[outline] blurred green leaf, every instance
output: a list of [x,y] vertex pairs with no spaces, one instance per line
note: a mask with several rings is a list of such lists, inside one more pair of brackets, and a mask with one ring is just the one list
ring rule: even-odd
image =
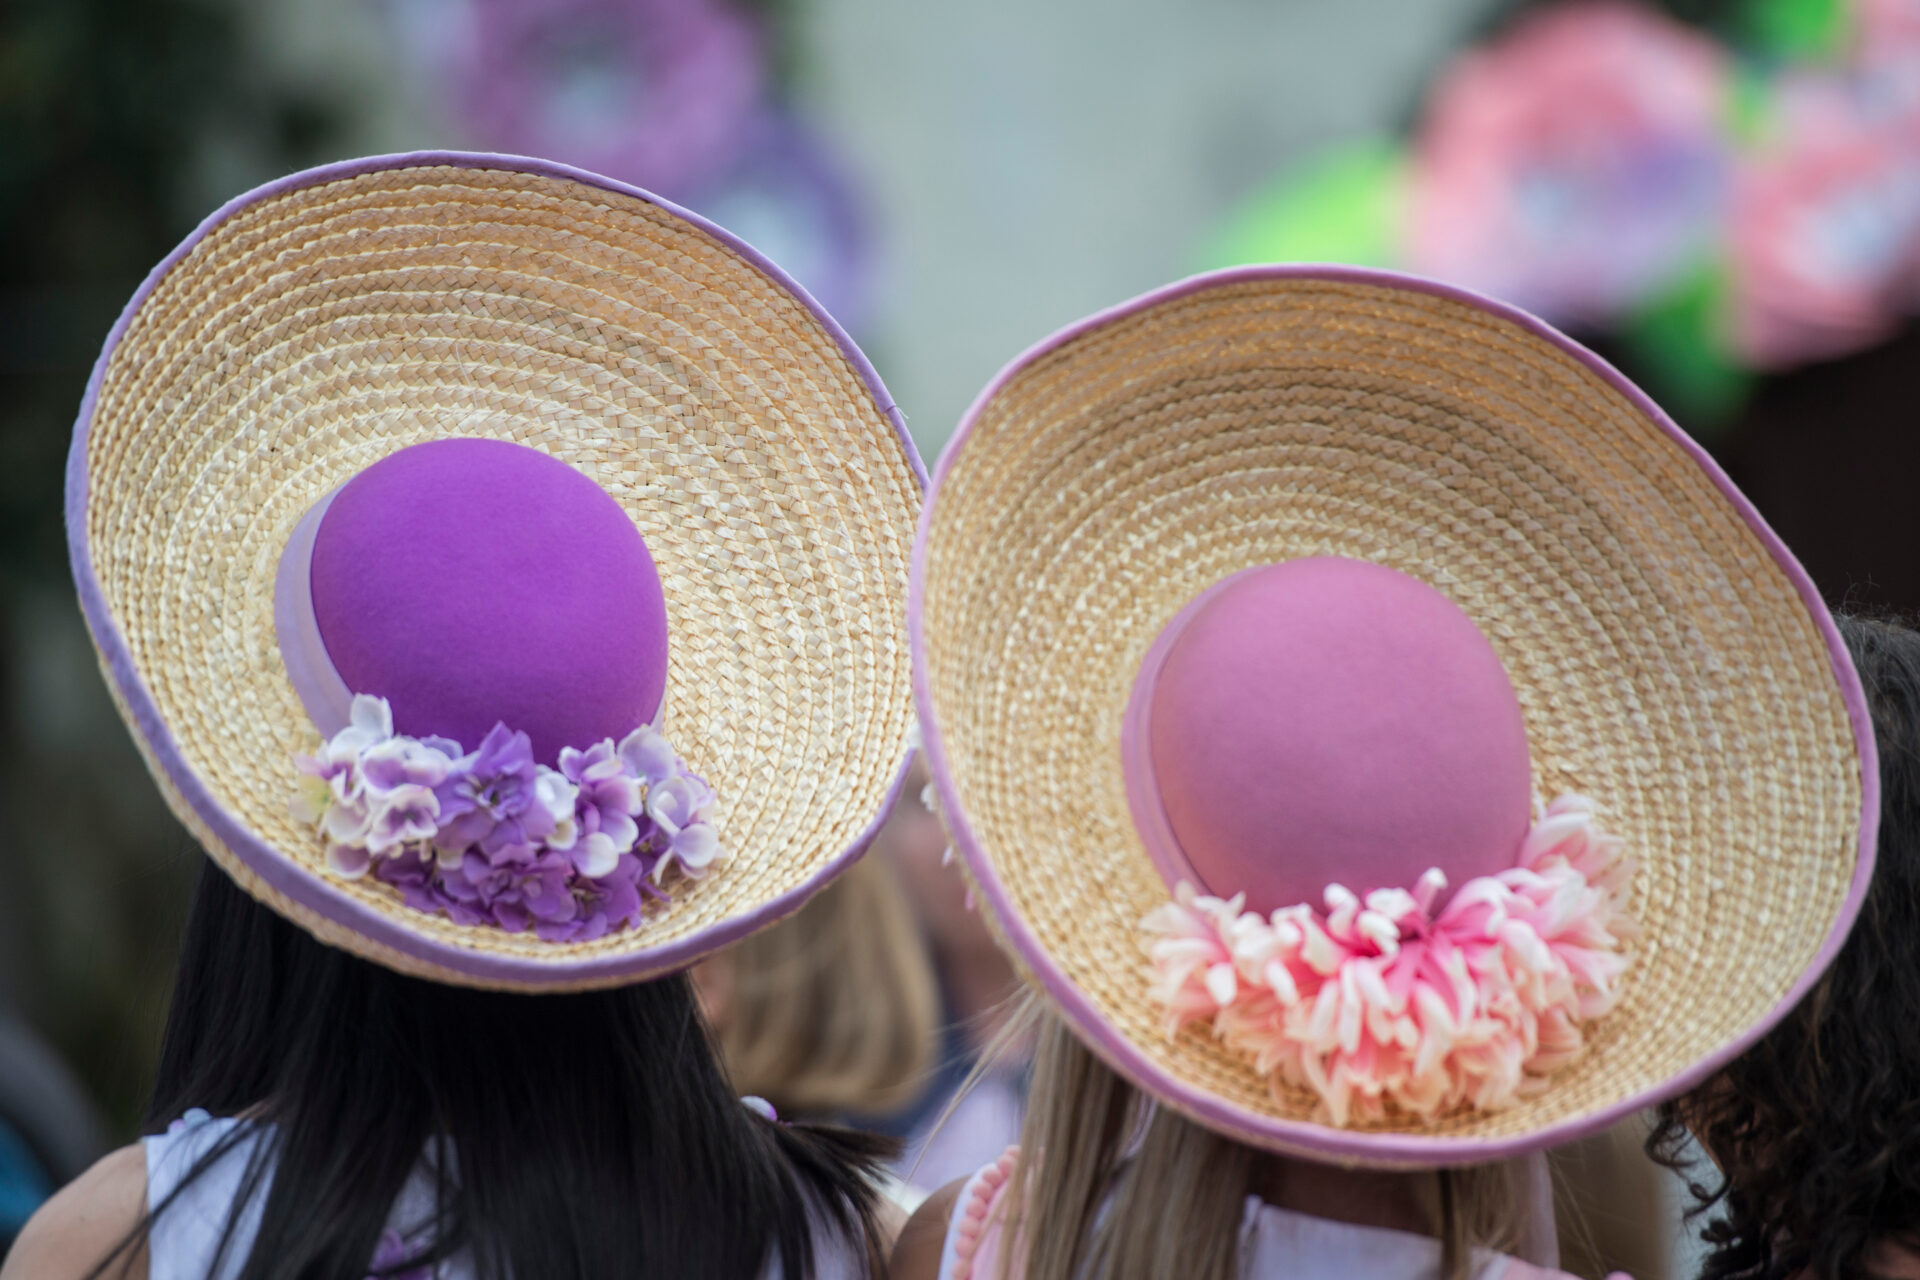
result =
[[1404,151],[1396,142],[1368,141],[1328,150],[1284,172],[1242,203],[1204,250],[1204,265],[1208,268],[1271,262],[1323,262],[1389,268],[1397,264],[1407,165]]

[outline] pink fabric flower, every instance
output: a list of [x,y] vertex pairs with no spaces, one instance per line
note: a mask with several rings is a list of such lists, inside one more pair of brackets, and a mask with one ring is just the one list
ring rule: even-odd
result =
[[1720,128],[1728,75],[1727,57],[1711,40],[1647,9],[1613,0],[1590,0],[1547,8],[1521,20],[1504,38],[1461,57],[1438,83],[1415,138],[1407,254],[1412,269],[1488,293],[1557,321],[1596,322],[1616,317],[1708,244],[1726,197],[1727,161]]
[[1201,1022],[1276,1086],[1307,1087],[1317,1094],[1331,1123],[1341,1125],[1398,1112],[1424,1117],[1464,1106],[1493,1110],[1510,1104],[1582,1049],[1581,1024],[1612,1009],[1626,962],[1620,945],[1633,931],[1623,913],[1632,866],[1620,858],[1621,842],[1595,827],[1591,802],[1568,795],[1549,804],[1529,833],[1514,870],[1469,881],[1435,913],[1446,878],[1433,868],[1410,890],[1381,888],[1361,897],[1336,884],[1327,888],[1324,912],[1299,904],[1264,918],[1180,884],[1174,899],[1143,921],[1154,976],[1149,991],[1170,1036]]

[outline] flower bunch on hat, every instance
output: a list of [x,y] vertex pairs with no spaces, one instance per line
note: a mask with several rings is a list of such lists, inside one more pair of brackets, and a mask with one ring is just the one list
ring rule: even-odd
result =
[[529,736],[498,723],[470,753],[448,738],[396,736],[386,700],[361,694],[353,700],[351,722],[313,755],[296,760],[305,782],[294,802],[295,817],[317,825],[326,841],[326,867],[347,880],[368,874],[402,887],[409,906],[444,913],[460,924],[491,923],[515,932],[532,926],[548,941],[590,940],[639,919],[645,895],[665,900],[658,883],[671,872],[698,879],[719,856],[721,847],[706,814],[716,798],[651,724],[638,727],[617,744],[608,738],[586,750],[563,748],[557,769],[534,763]]
[[1328,885],[1320,906],[1304,902],[1263,915],[1245,909],[1243,895],[1222,901],[1180,881],[1174,900],[1150,913],[1141,923],[1155,972],[1149,998],[1162,1009],[1169,1036],[1194,1023],[1209,1029],[1281,1088],[1309,1088],[1319,1097],[1331,1124],[1387,1117],[1389,1105],[1407,1116],[1434,1116],[1468,1106],[1492,1111],[1511,1104],[1581,1052],[1583,1024],[1608,1013],[1617,1001],[1633,925],[1625,910],[1632,864],[1622,856],[1622,841],[1597,825],[1592,801],[1569,793],[1547,805],[1523,843],[1514,869],[1469,881],[1441,905],[1448,878],[1437,866],[1423,873],[1412,888],[1373,889],[1362,897],[1339,883]]
[[1278,1090],[1310,1089],[1332,1125],[1508,1107],[1581,1053],[1584,1025],[1614,1008],[1627,969],[1631,862],[1588,798],[1571,794],[1533,805],[1530,753],[1516,695],[1484,633],[1438,590],[1392,569],[1343,557],[1314,557],[1239,572],[1201,593],[1165,628],[1143,663],[1123,727],[1123,753],[1136,825],[1173,894],[1140,922],[1153,973],[1147,993],[1170,1037],[1198,1025],[1246,1060]]

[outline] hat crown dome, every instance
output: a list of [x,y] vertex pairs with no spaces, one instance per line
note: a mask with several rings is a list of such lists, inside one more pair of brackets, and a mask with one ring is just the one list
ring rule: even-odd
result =
[[402,735],[448,737],[470,751],[497,722],[530,735],[535,760],[552,766],[564,746],[584,748],[654,719],[665,693],[668,653],[666,610],[659,575],[643,539],[625,509],[595,482],[566,463],[532,448],[500,440],[447,438],[404,448],[360,472],[334,495],[313,538],[310,578],[314,623],[331,663],[350,691],[386,698]]
[[1357,891],[1412,886],[1426,869],[1437,866],[1453,885],[1512,867],[1532,814],[1528,744],[1517,695],[1493,647],[1466,613],[1433,587],[1382,565],[1336,557],[1315,557],[1247,570],[1202,593],[1166,630],[1143,671],[1135,702],[1146,701],[1151,778],[1173,847],[1153,851],[1162,874],[1224,898],[1245,892],[1249,909],[1266,912],[1303,902],[1318,906],[1331,883]]

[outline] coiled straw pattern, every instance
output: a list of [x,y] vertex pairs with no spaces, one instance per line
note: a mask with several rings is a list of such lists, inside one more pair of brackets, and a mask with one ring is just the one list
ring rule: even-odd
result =
[[[150,290],[104,361],[84,444],[86,554],[132,673],[151,697],[173,746],[135,732],[174,808],[240,883],[324,939],[396,967],[450,981],[507,986],[379,945],[324,911],[276,892],[167,781],[160,756],[173,749],[225,812],[272,850],[321,875],[317,838],[288,815],[294,756],[318,740],[284,672],[273,627],[273,579],[286,538],[309,506],[375,460],[414,442],[450,436],[492,436],[548,451],[592,477],[630,512],[660,567],[672,646],[666,722],[675,744],[722,798],[717,823],[732,860],[637,927],[582,944],[555,944],[412,911],[379,881],[330,882],[335,894],[455,949],[550,961],[559,987],[581,960],[669,947],[808,886],[876,820],[903,760],[911,717],[903,596],[919,487],[909,452],[873,391],[818,316],[723,240],[650,201],[555,175],[443,163],[373,170],[266,196],[215,225]],[[645,975],[644,956],[618,977],[604,967],[590,985]]]
[[1853,723],[1822,633],[1794,582],[1711,476],[1626,395],[1570,351],[1508,318],[1446,295],[1299,274],[1224,282],[1141,305],[1042,350],[983,402],[946,460],[924,532],[919,597],[923,705],[982,880],[1002,895],[1030,967],[1054,972],[1090,1005],[1093,1037],[1113,1033],[1147,1066],[1184,1086],[1162,1100],[1191,1111],[1198,1097],[1225,1104],[1239,1138],[1366,1162],[1400,1163],[1371,1156],[1366,1137],[1314,1132],[1311,1094],[1273,1095],[1246,1063],[1191,1029],[1170,1043],[1149,1000],[1139,921],[1168,895],[1134,832],[1123,787],[1119,735],[1130,687],[1149,644],[1180,608],[1206,586],[1246,566],[1330,554],[1379,562],[1430,582],[1461,606],[1491,639],[1520,694],[1539,794],[1586,793],[1639,859],[1632,909],[1645,926],[1619,1009],[1591,1027],[1587,1054],[1537,1096],[1507,1111],[1381,1121],[1375,1129],[1433,1139],[1506,1140],[1576,1121],[1658,1088],[1762,1020],[1806,971],[1842,916],[1861,840],[1862,776]]

